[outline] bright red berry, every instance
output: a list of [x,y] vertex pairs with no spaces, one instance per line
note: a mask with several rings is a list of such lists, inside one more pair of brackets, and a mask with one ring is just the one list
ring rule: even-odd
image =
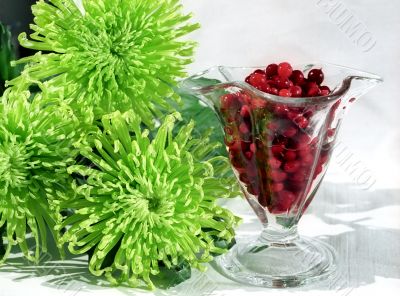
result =
[[303,116],[300,116],[296,117],[293,121],[302,129],[308,128],[307,127],[309,123],[308,119]]
[[285,62],[278,64],[278,75],[283,78],[287,78],[291,76],[293,71],[292,67],[289,63]]
[[301,97],[302,95],[302,88],[296,85],[295,86],[291,86],[289,89],[290,93],[291,91],[292,97]]
[[277,115],[286,115],[288,112],[289,111],[286,105],[277,104],[274,108],[274,113]]
[[291,97],[292,94],[291,93],[288,89],[281,89],[279,92],[279,96],[286,97]]
[[266,86],[267,82],[266,76],[262,73],[254,72],[256,73],[251,74],[249,78],[249,83],[253,86],[261,90],[262,88]]
[[273,86],[270,90],[270,93],[274,95],[278,95],[279,93],[278,89],[274,87]]

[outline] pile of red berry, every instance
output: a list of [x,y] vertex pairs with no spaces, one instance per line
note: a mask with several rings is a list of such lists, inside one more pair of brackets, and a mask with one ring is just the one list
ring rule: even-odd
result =
[[321,86],[324,79],[324,74],[321,69],[312,69],[308,74],[306,78],[301,70],[293,70],[292,66],[286,62],[278,64],[269,64],[264,71],[260,69],[255,71],[247,77],[245,81],[256,88],[264,92],[285,97],[304,97],[325,96],[329,94],[330,90],[328,86]]
[[[242,90],[242,91],[225,94],[221,97],[221,113],[225,122],[225,139],[229,152],[230,161],[246,193],[256,197],[261,205],[267,208],[270,212],[275,214],[286,213],[301,203],[307,196],[310,189],[310,184],[322,173],[330,155],[334,129],[327,128],[322,136],[314,133],[313,119],[320,112],[329,112],[328,124],[333,121],[339,102],[326,111],[326,106],[321,107],[313,103],[285,104],[284,99],[278,103],[256,96],[253,92]],[[257,70],[246,78],[246,82],[264,92],[286,97],[304,97],[329,95],[330,89],[326,86],[320,86],[324,79],[324,73],[319,69],[312,69],[305,78],[304,73],[298,70],[293,71],[289,63],[270,64],[265,70]]]

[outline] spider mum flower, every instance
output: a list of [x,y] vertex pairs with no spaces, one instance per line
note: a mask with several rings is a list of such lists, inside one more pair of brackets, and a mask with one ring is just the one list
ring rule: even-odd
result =
[[169,107],[164,98],[172,96],[179,102],[179,97],[175,95],[172,89],[176,79],[185,76],[184,66],[192,61],[194,42],[183,41],[181,37],[197,29],[199,25],[187,23],[191,16],[183,14],[178,0],[83,0],[84,13],[80,11],[72,0],[39,0],[32,8],[35,24],[30,26],[34,32],[29,40],[24,32],[19,39],[22,46],[32,49],[42,51],[33,56],[21,59],[19,63],[29,63],[20,77],[9,83],[18,87],[38,81],[45,81],[50,88],[57,87],[65,88],[65,96],[72,101],[73,106],[85,112],[87,106],[93,106],[97,118],[113,111],[127,111],[131,109],[138,113],[147,125],[151,125],[154,115],[158,115],[157,106],[165,109]]
[[[213,177],[215,163],[227,162],[224,157],[212,157],[201,162],[195,159],[204,159],[216,145],[207,144],[207,139],[191,139],[193,122],[182,128],[174,134],[174,125],[179,114],[168,115],[154,136],[149,135],[149,131],[141,129],[141,119],[132,112],[122,113],[116,112],[102,118],[102,128],[88,140],[93,144],[80,146],[82,156],[91,161],[92,166],[74,165],[69,168],[70,173],[85,178],[84,184],[73,183],[74,196],[65,195],[59,199],[61,209],[73,208],[75,213],[58,225],[59,229],[71,225],[60,240],[69,243],[69,249],[72,253],[81,254],[94,250],[89,265],[90,272],[98,276],[104,274],[114,284],[125,282],[134,287],[146,282],[149,287],[153,287],[150,276],[159,273],[160,265],[170,268],[176,266],[182,259],[195,268],[203,269],[202,263],[212,260],[211,253],[223,253],[225,249],[218,247],[215,242],[215,237],[231,241],[234,236],[234,227],[239,220],[232,213],[216,204],[216,198],[231,196],[231,190],[217,178]],[[111,264],[105,262],[107,256],[111,252],[115,255]]]
[[[6,244],[5,254],[0,259],[0,263],[6,259],[14,245],[18,245],[25,256],[30,260],[35,261],[39,260],[40,250],[46,251],[46,235],[49,228],[55,238],[57,233],[53,230],[56,218],[56,211],[51,208],[48,197],[55,196],[56,191],[67,189],[71,179],[67,171],[67,167],[74,163],[74,158],[77,154],[77,149],[73,147],[76,141],[79,124],[69,107],[62,105],[50,100],[43,101],[39,96],[32,103],[28,103],[29,92],[14,94],[6,93],[0,102],[0,229],[2,229]],[[29,250],[26,240],[28,231],[35,241],[35,249],[34,254]]]

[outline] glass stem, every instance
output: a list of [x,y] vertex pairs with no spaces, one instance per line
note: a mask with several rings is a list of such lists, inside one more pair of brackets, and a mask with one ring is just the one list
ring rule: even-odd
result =
[[288,244],[289,244],[299,238],[297,227],[297,225],[295,225],[290,228],[281,228],[277,229],[272,227],[268,227],[268,226],[264,228],[259,238],[259,241],[266,243]]

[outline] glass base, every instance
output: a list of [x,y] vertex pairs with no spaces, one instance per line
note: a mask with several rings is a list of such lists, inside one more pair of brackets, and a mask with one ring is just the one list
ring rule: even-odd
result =
[[295,287],[314,282],[327,279],[334,276],[336,268],[336,254],[333,248],[324,242],[314,239],[297,236],[289,241],[283,241],[273,242],[266,240],[262,235],[256,242],[242,242],[234,246],[227,254],[217,257],[214,265],[218,272],[227,277],[237,282],[256,286],[276,288]]

